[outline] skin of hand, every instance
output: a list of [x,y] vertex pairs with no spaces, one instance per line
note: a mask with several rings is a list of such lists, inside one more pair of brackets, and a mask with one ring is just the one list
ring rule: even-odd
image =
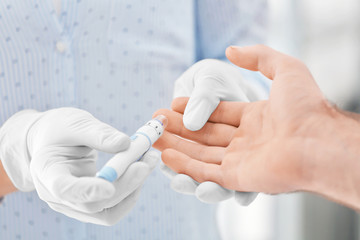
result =
[[[190,97],[184,112],[183,121],[186,128],[192,131],[196,131],[202,128],[209,118],[212,113],[221,101],[239,101],[246,102],[263,99],[267,98],[268,92],[253,81],[246,79],[239,68],[230,63],[215,59],[204,59],[195,63],[176,79],[174,86],[174,98],[181,97]],[[187,175],[175,173],[165,165],[161,164],[160,168],[165,175],[170,179],[170,185],[173,190],[179,193],[196,196],[196,198],[205,203],[218,203],[233,197],[238,203],[244,206],[249,204],[256,198],[257,194],[253,192],[245,193],[226,189],[213,182],[204,182],[200,184]]]
[[183,124],[182,119],[188,98],[178,98],[173,101],[172,110],[160,109],[154,115],[164,114],[170,121],[163,136],[153,145],[162,151],[162,161],[175,172],[188,175],[199,182],[212,181],[232,190],[251,192],[250,191],[274,194],[286,192],[303,191],[314,192],[356,209],[360,209],[360,191],[358,187],[360,180],[360,147],[360,123],[357,115],[340,111],[326,100],[306,66],[301,61],[261,45],[245,47],[229,47],[226,52],[228,59],[240,67],[260,72],[273,81],[269,100],[248,103],[240,102],[221,102],[202,129],[194,132],[187,130]]
[[2,197],[8,194],[16,191],[17,190],[13,184],[12,183],[5,171],[3,167],[1,160],[0,163],[0,197]]

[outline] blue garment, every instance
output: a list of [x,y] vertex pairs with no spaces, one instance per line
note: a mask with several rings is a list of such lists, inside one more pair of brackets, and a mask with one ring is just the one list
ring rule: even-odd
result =
[[[266,4],[265,0],[253,1],[199,1],[189,0],[175,1],[145,0],[141,1],[91,0],[63,0],[60,17],[56,14],[52,0],[33,1],[11,0],[1,0],[0,5],[0,124],[19,110],[31,108],[41,111],[64,106],[71,106],[87,110],[99,119],[130,135],[140,126],[150,119],[156,109],[169,107],[172,97],[174,80],[197,60],[204,58],[215,58],[224,59],[224,50],[229,44],[240,45],[263,41]],[[35,191],[30,193],[16,193],[8,195],[0,207],[0,239],[77,239],[218,239],[215,222],[214,206],[201,203],[194,196],[187,196],[176,193],[169,188],[169,181],[156,169],[144,185],[140,199],[132,212],[113,227],[106,227],[83,223],[69,218],[50,209],[44,202],[39,199]],[[103,165],[109,156],[105,154],[99,154],[99,167]]]

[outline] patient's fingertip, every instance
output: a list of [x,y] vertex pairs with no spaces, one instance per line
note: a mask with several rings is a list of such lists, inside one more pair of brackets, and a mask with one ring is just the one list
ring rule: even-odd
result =
[[160,115],[164,115],[170,110],[166,109],[162,108],[163,109],[159,109],[154,112],[152,116],[152,118],[154,118]]
[[180,113],[183,113],[189,100],[189,98],[187,97],[180,97],[176,98],[172,101],[171,108],[173,110]]

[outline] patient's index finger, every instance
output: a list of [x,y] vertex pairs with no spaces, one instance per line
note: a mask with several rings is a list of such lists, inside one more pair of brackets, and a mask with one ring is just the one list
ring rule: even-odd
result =
[[219,123],[213,123],[209,122],[205,124],[203,128],[197,131],[191,131],[185,128],[182,119],[183,115],[180,113],[166,109],[161,109],[154,114],[160,114],[164,115],[168,118],[169,122],[166,130],[181,137],[207,145],[214,146],[219,146],[226,147],[230,142],[237,128],[233,126],[225,124]]

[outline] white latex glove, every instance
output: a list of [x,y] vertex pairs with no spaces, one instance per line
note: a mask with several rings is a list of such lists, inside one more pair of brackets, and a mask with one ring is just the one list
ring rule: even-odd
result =
[[124,174],[114,183],[95,177],[97,171],[96,166],[97,155],[95,150],[111,153],[116,153],[128,148],[130,141],[129,137],[95,118],[88,112],[73,108],[60,108],[43,112],[38,112],[31,110],[21,111],[10,118],[0,129],[0,158],[9,177],[17,188],[22,191],[30,191],[35,188],[39,196],[43,200],[54,210],[81,221],[104,225],[112,225],[129,212],[136,203],[142,184],[154,168],[159,158],[157,152],[149,152],[145,154],[141,161],[130,164]]
[[[183,121],[186,128],[193,131],[198,130],[202,128],[218,105],[220,101],[253,101],[263,99],[267,97],[266,91],[250,81],[243,78],[238,68],[228,63],[219,60],[211,59],[207,59],[198,62],[192,66],[175,81],[174,98],[181,97],[190,97],[184,113]],[[248,192],[236,192],[224,188],[213,182],[205,182],[200,184],[187,175],[181,174],[177,174],[163,164],[160,167],[164,174],[171,179],[171,187],[176,191],[185,194],[195,195],[201,201],[208,203],[216,203],[234,197],[238,203],[245,206],[250,204],[256,197],[258,193]]]

